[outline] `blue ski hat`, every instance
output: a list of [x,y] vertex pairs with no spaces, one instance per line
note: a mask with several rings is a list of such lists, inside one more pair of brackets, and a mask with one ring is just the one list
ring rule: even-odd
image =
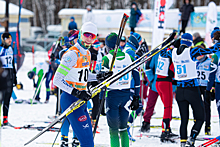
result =
[[110,50],[114,50],[116,44],[117,38],[117,34],[115,33],[111,33],[105,38],[105,42],[106,46],[110,48]]
[[181,37],[181,39],[180,43],[183,44],[187,45],[188,47],[192,46],[193,39],[192,35],[188,33],[184,33]]
[[140,34],[136,33],[134,33],[129,37],[128,42],[130,43],[137,49],[139,46],[139,42],[141,42],[142,38]]
[[34,77],[35,73],[34,71],[29,71],[28,74],[28,78],[31,79]]
[[215,27],[213,31],[211,33],[211,38],[215,37],[214,36],[214,33],[218,31],[220,31],[219,28],[220,27]]

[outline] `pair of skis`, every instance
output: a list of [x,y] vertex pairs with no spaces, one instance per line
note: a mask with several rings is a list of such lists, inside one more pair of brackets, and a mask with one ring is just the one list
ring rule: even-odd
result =
[[[91,89],[92,94],[92,98],[96,95],[101,92],[102,89],[107,87],[118,80],[125,75],[130,72],[134,69],[138,67],[144,63],[150,58],[157,54],[158,53],[162,50],[171,45],[175,40],[176,39],[174,39],[162,48],[157,50],[156,49],[166,41],[169,37],[167,39],[163,41],[163,42],[153,49],[146,53],[128,66],[123,69],[119,72],[113,75],[105,80],[101,83],[96,86],[96,87]],[[52,127],[61,120],[66,117],[70,114],[75,110],[82,106],[86,102],[80,99],[70,105],[63,113],[44,129],[29,141],[23,145],[26,145],[30,143],[47,131],[48,129]]]
[[220,140],[220,136],[217,136],[217,137],[206,142],[198,146],[199,147],[207,147],[214,144],[215,143],[219,142]]

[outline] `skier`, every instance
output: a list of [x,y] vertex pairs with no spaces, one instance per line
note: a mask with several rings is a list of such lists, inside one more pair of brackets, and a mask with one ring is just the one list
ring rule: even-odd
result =
[[[91,98],[91,94],[89,90],[87,90],[87,84],[91,59],[90,51],[88,50],[94,42],[97,37],[97,29],[96,25],[90,22],[87,22],[82,25],[79,35],[79,38],[76,44],[67,51],[63,56],[60,64],[54,77],[54,84],[62,90],[63,90],[60,101],[62,110],[64,111],[74,102],[80,99],[87,101]],[[79,108],[68,115],[67,117],[76,135],[79,140],[81,147],[94,147],[94,143],[93,138],[91,122],[89,115],[86,108],[86,103]]]
[[[167,141],[174,136],[179,136],[174,134],[171,132],[170,123],[171,119],[172,121],[172,110],[173,96],[173,92],[172,85],[174,74],[174,67],[171,59],[169,58],[164,58],[160,55],[159,54],[158,61],[156,71],[157,77],[156,84],[156,88],[159,94],[164,105],[164,111],[162,125],[162,130],[161,139],[160,137],[161,142],[165,142]],[[166,42],[161,46],[165,46],[168,42]],[[173,47],[173,46],[169,48],[167,49],[172,49]]]
[[1,35],[1,39],[2,43],[0,46],[0,57],[2,64],[3,72],[6,74],[3,74],[7,76],[3,77],[6,79],[7,83],[0,83],[3,84],[7,84],[7,90],[6,88],[3,92],[3,113],[3,125],[11,125],[8,121],[8,115],[10,100],[12,93],[13,89],[14,88],[12,87],[17,85],[17,81],[16,72],[14,61],[14,55],[13,50],[11,46],[12,38],[10,33],[4,33]]
[[[34,68],[30,71],[29,71],[27,75],[28,75],[29,79],[33,79],[33,86],[36,88],[35,93],[37,92],[36,96],[34,100],[35,100],[35,103],[39,103],[40,101],[40,93],[41,87],[40,83],[45,77],[46,79],[45,83],[46,85],[46,99],[44,103],[48,103],[49,101],[50,93],[50,89],[49,84],[51,79],[53,75],[53,72],[51,68],[49,68],[49,64],[46,60],[46,62],[40,62],[35,64]],[[35,77],[37,74],[38,78],[37,83],[35,83]],[[37,88],[39,87],[39,89]],[[38,92],[37,90],[38,89]]]
[[[104,55],[100,50],[100,44],[98,40],[96,40],[89,50],[91,54],[91,60],[90,71],[93,73],[99,73],[100,69],[101,71],[102,58]],[[96,122],[97,115],[99,110],[100,104],[99,96],[101,95],[97,94],[95,97],[94,96],[92,100],[93,106],[91,112],[91,114],[92,124],[94,128],[94,126]],[[91,81],[90,83],[92,86],[93,87],[97,85],[98,85],[98,81],[96,79],[95,81]]]
[[[213,53],[219,51],[220,44],[219,40],[213,47],[204,49],[196,47],[192,48],[190,48],[192,45],[192,41],[193,39],[191,34],[187,33],[186,33],[181,36],[180,46],[179,48],[175,48],[172,50],[168,52],[166,52],[166,50],[161,51],[161,56],[167,58],[167,57],[172,58],[173,64],[174,64],[175,78],[177,81],[177,89],[176,98],[179,108],[181,119],[180,133],[181,141],[181,147],[194,147],[196,138],[198,135],[200,131],[204,121],[204,108],[200,93],[198,86],[196,68],[196,58],[199,56]],[[193,110],[194,119],[196,120],[191,130],[191,133],[189,138],[187,140],[187,127],[189,115],[189,106],[190,104]],[[217,34],[215,35],[218,35],[218,31]]]
[[[120,147],[119,136],[118,134],[120,133],[121,142],[121,146],[124,147],[129,147],[129,141],[127,129],[127,125],[129,113],[129,108],[128,108],[129,104],[132,110],[136,110],[139,106],[139,95],[140,79],[138,71],[134,70],[131,72],[127,74],[120,79],[116,82],[111,85],[107,88],[106,106],[107,122],[109,127],[111,147]],[[97,79],[100,80],[104,80],[106,76],[107,75],[111,75],[112,73],[109,69],[111,65],[110,65],[112,60],[115,47],[117,38],[117,34],[113,33],[111,33],[106,37],[105,41],[106,47],[109,51],[107,55],[102,58],[102,68],[101,72],[97,75]],[[117,73],[118,72],[131,63],[132,63],[132,59],[129,55],[129,54],[123,52],[119,49],[118,49],[114,66],[113,67],[113,73]],[[131,95],[130,90],[132,77],[134,78],[135,84],[134,95]],[[134,99],[130,102],[130,95]]]
[[[61,47],[64,48],[64,49],[59,52],[59,59],[55,59],[58,60],[59,60],[59,64],[60,64],[60,60],[61,60],[64,53],[71,47],[76,43],[77,43],[78,35],[79,31],[75,29],[74,30],[70,30],[68,34],[68,37],[63,37],[66,39],[64,39],[65,41],[63,46]],[[69,131],[70,123],[68,119],[63,120],[62,124],[61,133],[61,143],[60,147],[67,147],[68,145],[68,135]],[[72,146],[74,147],[79,145],[79,142],[73,130]],[[59,100],[61,99],[56,99]]]
[[[213,55],[212,56],[211,63],[212,65],[210,71],[211,69],[211,72],[209,76],[209,81],[206,88],[205,106],[207,115],[205,116],[207,117],[206,119],[207,121],[205,127],[205,133],[208,135],[212,134],[210,132],[211,128],[210,123],[210,101],[216,99],[216,104],[219,115],[220,113],[220,104],[219,106],[220,101],[219,90],[218,90],[220,86],[219,74],[219,65],[220,53],[218,52],[217,52]],[[218,27],[215,27],[211,34],[211,38],[214,44],[216,44],[220,39],[218,38],[219,32],[220,31]],[[219,117],[219,124],[220,122],[220,115]],[[211,88],[214,87],[215,87],[215,89]]]
[[[143,55],[148,49],[147,45],[143,47],[147,47],[144,49],[143,50],[140,46],[144,43],[144,44],[147,42],[142,42],[142,38],[140,34],[136,33],[133,33],[129,38],[127,44],[126,42],[125,48],[123,52],[127,53],[131,56],[133,60],[137,60],[135,59]],[[128,122],[128,127],[127,129],[129,137],[130,140],[135,141],[135,140],[130,133],[130,127],[131,125],[134,121],[136,117],[136,115],[137,117],[142,110],[143,108],[141,97],[139,100],[139,107],[136,111],[132,111],[132,112],[129,117]],[[134,82],[132,78],[131,86],[132,90],[131,91],[133,95],[134,93],[133,91],[134,87]],[[144,86],[143,84],[142,86]]]

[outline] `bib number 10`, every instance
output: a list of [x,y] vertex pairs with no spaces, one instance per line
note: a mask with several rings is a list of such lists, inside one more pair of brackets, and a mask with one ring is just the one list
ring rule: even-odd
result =
[[83,81],[82,80],[83,77],[84,82],[87,82],[88,78],[88,73],[89,73],[88,69],[83,69],[79,71],[78,70],[79,76],[79,82]]

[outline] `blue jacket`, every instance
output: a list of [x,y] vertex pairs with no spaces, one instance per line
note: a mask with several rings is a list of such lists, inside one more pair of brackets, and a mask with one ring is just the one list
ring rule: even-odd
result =
[[69,23],[68,29],[70,30],[77,29],[77,25],[75,21],[73,21]]
[[156,92],[157,92],[156,87],[156,80],[157,78],[156,71],[158,59],[159,54],[157,54],[151,58],[150,61],[147,61],[146,66],[145,72],[149,81],[150,81],[150,89]]

